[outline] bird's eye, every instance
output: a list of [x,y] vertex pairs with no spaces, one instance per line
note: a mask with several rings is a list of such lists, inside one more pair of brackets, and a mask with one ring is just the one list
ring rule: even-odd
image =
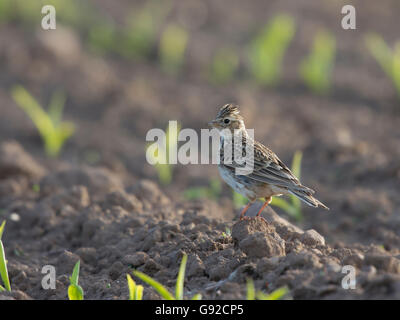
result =
[[225,120],[224,118],[224,123],[227,124],[230,122],[230,119],[226,118]]

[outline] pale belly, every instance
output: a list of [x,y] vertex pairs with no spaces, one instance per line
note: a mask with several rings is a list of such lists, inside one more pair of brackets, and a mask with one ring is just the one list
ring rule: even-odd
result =
[[230,187],[250,200],[255,200],[258,198],[274,196],[279,195],[286,193],[286,190],[280,189],[265,183],[257,182],[245,176],[235,176],[234,172],[219,164],[218,168],[220,174],[222,178]]

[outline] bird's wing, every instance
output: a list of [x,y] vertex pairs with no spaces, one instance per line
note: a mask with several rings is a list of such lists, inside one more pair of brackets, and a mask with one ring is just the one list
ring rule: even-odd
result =
[[[302,185],[298,179],[293,174],[289,168],[280,160],[276,154],[266,147],[258,142],[254,141],[254,163],[254,170],[246,177],[262,182],[270,184],[289,190],[301,191],[310,194],[314,194],[313,190]],[[234,162],[231,164],[226,164],[233,169],[243,167],[243,165],[238,165]],[[246,153],[244,149],[242,153]]]

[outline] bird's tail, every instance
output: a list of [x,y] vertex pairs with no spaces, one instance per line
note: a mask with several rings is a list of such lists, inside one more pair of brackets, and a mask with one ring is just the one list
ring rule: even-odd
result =
[[329,208],[317,199],[312,196],[314,192],[313,190],[306,187],[303,188],[297,188],[294,190],[288,190],[289,192],[310,206],[315,207],[321,207],[327,210],[329,210]]

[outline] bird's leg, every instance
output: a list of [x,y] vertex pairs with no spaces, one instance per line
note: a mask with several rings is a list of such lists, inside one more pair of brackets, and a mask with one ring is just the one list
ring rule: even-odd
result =
[[256,216],[257,217],[259,217],[264,208],[272,201],[272,197],[267,197],[269,198],[265,198],[265,201],[262,207],[261,208],[258,212]]
[[241,213],[240,216],[240,218],[238,219],[242,220],[246,217],[244,216],[247,211],[253,202],[250,201],[244,208]]

